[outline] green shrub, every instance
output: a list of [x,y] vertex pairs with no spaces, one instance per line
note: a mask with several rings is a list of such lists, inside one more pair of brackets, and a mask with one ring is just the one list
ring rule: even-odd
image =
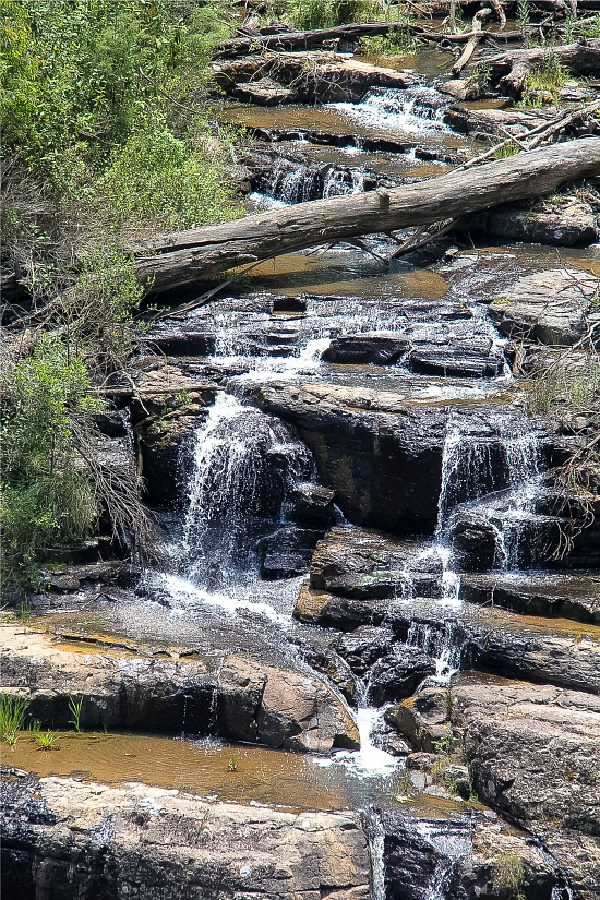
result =
[[0,487],[0,519],[3,531],[2,556],[4,582],[33,583],[37,561],[49,545],[56,540],[77,540],[87,535],[96,518],[97,507],[93,486],[88,474],[78,466],[73,438],[73,421],[82,432],[102,403],[89,395],[89,379],[83,362],[72,355],[57,336],[47,335],[42,337],[32,357],[19,362],[5,378],[4,394],[9,397],[2,420],[3,463]]
[[507,900],[524,900],[525,896],[524,892],[525,880],[525,869],[523,861],[517,854],[502,854],[498,856],[496,862],[498,871],[499,887],[501,892],[501,896],[507,898]]
[[294,25],[301,30],[311,30],[332,27],[343,24],[354,22],[395,21],[399,7],[386,2],[377,2],[377,0],[288,0],[283,11]]
[[234,202],[234,194],[224,166],[218,155],[208,149],[196,149],[172,134],[162,118],[133,132],[125,144],[115,152],[112,163],[98,181],[97,191],[114,224],[142,226],[146,223],[167,229],[196,227],[226,220],[240,214],[242,208]]

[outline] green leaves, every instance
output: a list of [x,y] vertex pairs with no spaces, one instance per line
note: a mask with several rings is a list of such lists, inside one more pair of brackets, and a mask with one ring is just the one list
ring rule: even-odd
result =
[[83,361],[72,356],[58,336],[46,335],[40,341],[32,357],[18,362],[6,378],[4,393],[10,397],[2,418],[3,465],[0,498],[0,516],[3,528],[3,573],[7,581],[31,581],[38,556],[51,541],[80,539],[87,534],[96,517],[96,505],[92,483],[84,470],[76,465],[72,428],[75,421],[83,428],[103,403],[89,394],[90,384]]

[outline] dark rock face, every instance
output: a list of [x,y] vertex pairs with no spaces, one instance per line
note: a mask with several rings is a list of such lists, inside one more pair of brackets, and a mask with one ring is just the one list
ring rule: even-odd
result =
[[142,471],[147,489],[148,500],[152,503],[174,508],[179,502],[181,494],[180,479],[181,475],[180,458],[182,446],[187,442],[191,442],[194,433],[202,424],[206,416],[206,411],[202,407],[192,406],[168,414],[163,417],[152,418],[142,424],[137,430],[139,436],[142,455]]
[[368,845],[357,817],[351,814],[291,813],[220,803],[208,803],[186,794],[134,784],[118,789],[61,778],[4,782],[2,786],[3,827],[2,860],[3,895],[20,900],[35,900],[43,895],[54,900],[120,900],[126,896],[149,900],[199,900],[221,892],[245,900],[261,895],[266,900],[302,900],[319,897],[322,884],[338,900],[366,900],[370,897]]
[[410,348],[410,338],[396,335],[366,334],[341,336],[333,340],[322,356],[323,360],[331,363],[389,365],[397,362],[404,357]]
[[433,344],[430,333],[421,335],[413,327],[404,334],[389,335],[378,333],[341,336],[332,340],[331,345],[323,352],[323,359],[328,362],[343,364],[360,364],[391,365],[401,362],[414,373],[477,378],[497,376],[504,370],[504,358],[501,352],[492,347],[491,341],[469,340],[453,335]]
[[466,602],[490,604],[524,614],[567,618],[577,622],[600,625],[600,580],[594,574],[529,574],[522,576],[511,575],[507,577],[500,572],[486,575],[469,575],[461,578],[460,595]]
[[376,706],[380,706],[387,702],[396,701],[414,694],[418,686],[427,676],[435,674],[435,662],[428,656],[411,648],[403,649],[395,648],[393,654],[380,659],[372,668],[369,683],[369,699]]
[[385,863],[384,874],[386,897],[390,900],[425,900],[437,896],[453,900],[490,900],[509,895],[506,891],[507,868],[516,861],[521,874],[520,895],[529,900],[550,900],[553,888],[561,883],[554,869],[523,836],[509,833],[501,824],[491,824],[482,820],[469,821],[466,817],[447,821],[436,819],[411,819],[397,815],[388,814],[383,817]]
[[[576,494],[566,498],[551,490],[541,490],[528,501],[510,493],[499,499],[495,498],[457,511],[452,524],[452,539],[460,567],[466,571],[479,572],[508,567],[514,570],[594,567],[600,565],[600,524],[597,519],[589,523],[585,517],[585,508]],[[565,536],[571,537],[571,548],[565,547]]]
[[280,529],[264,541],[264,555],[261,570],[262,576],[267,579],[275,579],[291,577],[304,574],[308,568],[315,544],[323,535],[323,530],[319,530],[289,526]]
[[319,527],[324,528],[333,525],[336,515],[334,504],[334,492],[327,488],[308,482],[294,485],[286,497],[288,517],[293,521],[303,526]]
[[600,698],[590,693],[583,694],[554,687],[465,674],[453,688],[455,707],[453,723],[464,730],[466,752],[473,780],[480,797],[533,831],[545,844],[569,875],[578,898],[593,900],[600,891],[600,800],[597,775],[597,749],[600,738]]
[[326,591],[348,599],[367,600],[393,599],[404,596],[435,597],[440,595],[440,579],[442,575],[442,564],[440,558],[423,553],[423,545],[416,542],[400,541],[377,531],[339,527],[330,530],[324,539],[317,544],[311,561],[310,584],[315,591]]
[[524,209],[522,205],[506,205],[469,218],[461,228],[472,233],[478,232],[505,240],[541,243],[557,246],[587,246],[597,240],[598,231],[597,220],[589,204],[571,200],[559,204],[550,202],[536,204],[530,209]]
[[335,490],[337,503],[350,521],[400,532],[432,532],[435,525],[441,481],[441,465],[447,413],[444,409],[413,410],[404,406],[392,395],[387,409],[382,394],[365,397],[349,389],[316,385],[308,385],[304,388],[271,387],[263,389],[260,400],[262,408],[296,424],[302,439],[313,452],[322,482]]

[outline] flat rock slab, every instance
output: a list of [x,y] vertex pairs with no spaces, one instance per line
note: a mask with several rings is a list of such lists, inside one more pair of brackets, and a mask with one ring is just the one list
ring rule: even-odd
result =
[[322,900],[323,895],[338,900],[367,900],[371,896],[369,848],[357,816],[351,814],[295,813],[221,803],[208,803],[188,794],[131,783],[117,790],[100,784],[85,784],[70,779],[48,778],[39,780],[19,778],[3,782],[3,826],[2,865],[3,891],[7,897],[56,896],[70,900],[102,896],[102,900],[117,900],[125,897],[140,900],[194,900],[218,894],[245,900]]
[[461,577],[460,596],[467,601],[501,607],[526,615],[555,616],[600,626],[600,575],[547,574],[505,575],[501,573],[486,574],[473,574]]
[[6,624],[1,628],[3,689],[28,696],[31,715],[46,727],[70,727],[69,697],[83,697],[81,724],[86,728],[118,728],[177,733],[183,729],[193,734],[216,733],[233,739],[304,752],[326,753],[335,746],[353,749],[359,746],[358,731],[347,709],[330,688],[317,678],[297,672],[264,665],[240,654],[230,654],[220,663],[213,658],[190,662],[147,658],[115,652],[85,654],[58,644],[49,636],[21,630]]
[[[345,640],[336,642],[337,651],[359,672],[364,660],[388,660],[393,665],[393,654],[407,643],[412,654],[451,660],[453,666],[470,667],[484,672],[510,675],[591,693],[600,693],[600,628],[596,626],[517,615],[501,610],[485,610],[467,604],[451,611],[437,600],[403,600],[341,597],[325,591],[315,590],[305,583],[300,591],[295,614],[303,622],[355,634],[359,642]],[[378,670],[383,668],[383,662],[377,662]]]
[[245,57],[235,60],[221,60],[213,64],[213,71],[217,82],[227,93],[244,101],[266,106],[276,106],[288,103],[358,101],[372,87],[406,88],[418,81],[412,73],[378,67],[347,55],[318,51],[298,53],[288,52]]
[[464,674],[453,685],[453,723],[464,729],[465,748],[473,781],[481,799],[530,829],[542,839],[569,873],[578,898],[591,900],[600,894],[600,784],[597,777],[600,760],[600,697],[549,686]]
[[489,307],[489,314],[503,335],[554,346],[573,346],[584,336],[587,330],[587,319],[600,288],[600,279],[582,270],[571,268],[549,270],[520,278],[501,296],[493,300]]

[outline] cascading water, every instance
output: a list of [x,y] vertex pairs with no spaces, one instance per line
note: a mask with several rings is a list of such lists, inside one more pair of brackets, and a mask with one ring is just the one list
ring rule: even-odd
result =
[[260,539],[280,521],[282,508],[289,488],[312,474],[312,461],[307,450],[293,435],[285,423],[254,408],[242,406],[234,396],[219,394],[203,425],[195,434],[186,513],[184,519],[179,568],[183,575],[200,587],[214,589],[256,577],[260,563],[259,556]]
[[257,197],[264,195],[286,204],[295,204],[320,199],[360,192],[364,191],[364,171],[360,168],[337,167],[332,165],[299,165],[294,168],[289,165],[277,165],[271,170],[265,173],[257,180],[255,188]]
[[441,132],[447,130],[444,121],[444,115],[448,102],[435,88],[421,85],[404,89],[386,88],[374,88],[370,90],[360,104],[341,103],[333,105],[346,116],[362,124],[400,132]]
[[453,675],[459,670],[463,643],[459,632],[452,621],[441,623],[439,628],[429,623],[425,623],[413,620],[410,625],[406,643],[410,647],[419,649],[435,661],[436,673],[433,680],[445,684],[449,683]]

